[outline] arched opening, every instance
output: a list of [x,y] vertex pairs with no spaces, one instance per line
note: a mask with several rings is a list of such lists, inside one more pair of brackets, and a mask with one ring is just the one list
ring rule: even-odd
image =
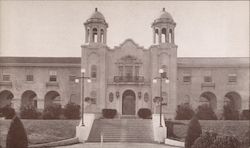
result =
[[104,43],[104,30],[102,28],[101,31],[100,37],[102,37],[100,39],[101,43]]
[[210,92],[205,92],[201,94],[200,97],[200,103],[203,103],[207,101],[208,104],[209,102],[209,104],[212,108],[214,110],[218,109],[217,108],[217,99],[214,93]]
[[173,33],[172,29],[169,29],[169,32],[168,37],[169,43],[173,43]]
[[163,28],[162,30],[161,39],[162,43],[166,43],[167,41],[167,33],[166,28]]
[[96,65],[92,65],[91,68],[91,78],[97,78],[97,66]]
[[21,97],[21,106],[33,106],[37,108],[37,97],[36,93],[30,90],[28,90],[24,92]]
[[7,90],[3,90],[5,91],[0,92],[0,108],[7,106],[11,106],[13,104],[11,102],[14,97],[13,93]]
[[44,102],[45,108],[48,106],[50,106],[56,104],[61,105],[60,100],[61,102],[60,94],[58,92],[54,91],[49,91],[45,96],[45,104]]
[[224,102],[225,100],[225,104],[227,100],[230,101],[226,103],[229,103],[229,105],[235,110],[239,110],[237,111],[241,110],[241,96],[236,92],[229,92],[225,95],[225,99]]
[[155,38],[154,36],[155,40],[155,43],[159,43],[159,29],[155,29]]
[[125,115],[135,115],[136,100],[136,96],[134,91],[130,90],[127,90],[123,93],[122,98],[122,114]]
[[88,43],[90,40],[90,31],[88,27],[87,31],[86,35],[87,33],[86,38],[86,42]]
[[93,41],[93,42],[97,43],[98,39],[97,30],[97,28],[93,28],[93,33],[92,31],[93,37],[92,35]]

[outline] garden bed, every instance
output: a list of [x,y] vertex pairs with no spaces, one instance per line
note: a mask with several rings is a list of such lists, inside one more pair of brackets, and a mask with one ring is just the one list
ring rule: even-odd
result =
[[[75,129],[78,124],[79,124],[79,120],[22,120],[24,126],[26,130],[28,136],[29,144],[35,144],[44,143],[62,140],[75,137]],[[5,147],[5,143],[7,135],[11,120],[0,120],[0,144]]]

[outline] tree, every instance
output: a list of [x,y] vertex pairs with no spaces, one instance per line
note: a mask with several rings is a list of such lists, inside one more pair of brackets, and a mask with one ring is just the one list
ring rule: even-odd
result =
[[189,120],[193,117],[194,113],[194,112],[190,106],[189,104],[182,104],[177,106],[176,115],[175,119],[178,120]]
[[1,114],[7,119],[12,119],[15,115],[16,114],[14,109],[9,105],[6,106],[0,109],[0,114]]
[[209,104],[205,104],[198,106],[197,114],[196,114],[198,119],[201,120],[217,120],[217,117],[212,108]]
[[79,119],[80,117],[80,105],[78,105],[72,102],[69,102],[69,103],[65,105],[64,112],[64,116],[68,119]]
[[197,117],[196,118],[196,114],[190,121],[188,126],[187,135],[185,139],[185,148],[191,148],[191,147],[196,139],[199,137],[200,137],[200,136],[202,132],[200,124]]
[[26,132],[22,123],[20,119],[16,116],[15,116],[12,121],[8,132],[6,143],[6,148],[27,148],[28,146],[28,140]]

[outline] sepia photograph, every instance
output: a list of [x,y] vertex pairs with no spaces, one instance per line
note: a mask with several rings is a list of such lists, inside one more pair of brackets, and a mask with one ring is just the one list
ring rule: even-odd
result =
[[42,0],[0,0],[0,148],[152,148],[250,148],[250,64],[249,35],[250,1],[128,1]]

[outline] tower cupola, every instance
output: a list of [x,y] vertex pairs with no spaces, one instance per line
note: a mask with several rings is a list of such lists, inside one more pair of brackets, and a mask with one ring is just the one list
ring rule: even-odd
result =
[[94,43],[99,43],[106,44],[107,36],[107,32],[108,24],[105,20],[105,18],[101,12],[100,13],[96,7],[95,10],[90,17],[84,24],[85,28],[85,43],[89,44]]
[[153,32],[153,42],[154,44],[158,44],[165,43],[174,44],[174,31],[176,24],[173,19],[173,17],[169,14],[171,13],[166,12],[165,8],[163,8],[163,9],[160,13],[160,15],[156,18],[152,24]]

